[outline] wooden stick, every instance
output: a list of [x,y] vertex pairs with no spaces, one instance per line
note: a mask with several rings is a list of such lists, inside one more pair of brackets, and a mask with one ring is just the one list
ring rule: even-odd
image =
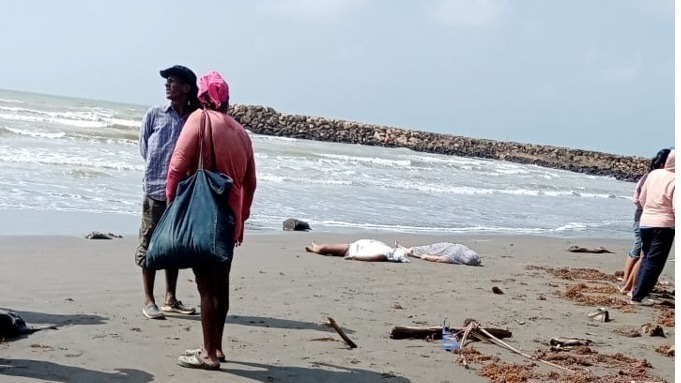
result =
[[[435,339],[441,339],[442,326],[429,326],[419,327],[395,326],[390,333],[390,338],[395,339],[422,339],[431,336]],[[486,328],[487,331],[491,333],[499,339],[512,337],[512,332],[504,329],[494,328]],[[465,331],[467,327],[450,327],[450,330],[457,332],[461,332]],[[476,338],[472,333],[471,336]]]
[[573,373],[576,372],[570,369],[542,359],[533,357],[518,350],[514,348],[505,342],[504,342],[485,330],[485,329],[480,327],[476,325],[477,329],[478,330],[489,337],[494,343],[511,351],[532,360],[535,360],[553,367],[561,369],[569,372]]
[[346,335],[342,329],[336,322],[333,318],[329,317],[328,318],[329,324],[341,337],[350,348],[357,348],[358,346]]
[[471,332],[474,327],[474,322],[470,322],[467,327],[466,325],[466,329],[463,335],[460,344],[459,353],[462,363],[465,368],[469,368],[469,366],[466,360],[465,356],[463,352],[463,348],[467,339],[468,336]]

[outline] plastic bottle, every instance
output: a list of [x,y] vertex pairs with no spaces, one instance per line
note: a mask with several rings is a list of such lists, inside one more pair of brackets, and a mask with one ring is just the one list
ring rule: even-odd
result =
[[449,328],[446,324],[446,319],[444,319],[442,327],[442,344],[443,350],[450,352],[454,351],[459,350],[460,346],[458,340],[457,335],[452,333]]

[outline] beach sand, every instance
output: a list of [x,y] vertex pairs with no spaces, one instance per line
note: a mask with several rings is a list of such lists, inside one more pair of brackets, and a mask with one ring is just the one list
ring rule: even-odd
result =
[[[580,283],[612,290],[617,283],[559,279],[544,268],[594,268],[611,275],[622,268],[631,241],[520,236],[458,236],[440,237],[390,233],[334,234],[293,232],[289,233],[247,235],[245,244],[237,250],[231,273],[231,306],[225,330],[225,348],[228,360],[219,371],[197,371],[176,366],[176,358],[183,350],[201,345],[200,316],[174,316],[160,322],[143,318],[141,274],[132,259],[137,240],[131,235],[119,240],[88,240],[72,237],[0,237],[1,270],[0,283],[0,306],[17,311],[30,325],[57,324],[58,330],[45,330],[0,344],[0,382],[338,382],[489,382],[479,374],[486,363],[471,363],[468,370],[458,363],[459,356],[443,351],[439,341],[389,339],[393,326],[439,325],[445,317],[452,326],[460,326],[465,318],[474,318],[483,326],[508,328],[514,335],[504,341],[528,354],[547,349],[551,337],[576,337],[594,340],[591,350],[605,356],[617,353],[650,363],[647,374],[674,382],[674,359],[654,352],[657,346],[674,344],[674,327],[663,327],[668,338],[647,336],[629,338],[615,332],[627,328],[640,329],[645,322],[658,323],[660,308],[608,307],[612,322],[594,323],[586,315],[602,305],[579,306],[555,293]],[[404,245],[419,245],[446,239],[465,244],[481,253],[483,268],[430,263],[415,258],[410,264],[366,263],[306,253],[303,247],[313,239],[319,243],[348,242],[361,238],[376,238],[390,243],[398,237]],[[187,304],[198,306],[199,301],[191,270],[181,271],[177,295]],[[478,342],[468,346],[500,359],[501,363],[529,364],[527,360],[497,346]],[[537,363],[535,381],[561,381],[562,371]],[[323,323],[332,316],[359,348],[349,350],[337,334]],[[608,248],[615,254],[578,254],[565,251],[571,245]],[[603,362],[586,367],[600,375],[616,374],[625,368]],[[661,278],[673,290],[674,263],[668,264]],[[157,303],[161,303],[165,281],[161,271],[156,282]],[[627,298],[613,292],[609,297],[622,302]],[[493,294],[491,286],[498,286],[505,294]]]

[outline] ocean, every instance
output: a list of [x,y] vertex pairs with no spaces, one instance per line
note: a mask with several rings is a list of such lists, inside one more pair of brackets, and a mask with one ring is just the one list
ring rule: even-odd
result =
[[[631,199],[634,184],[613,179],[500,161],[421,153],[401,148],[386,148],[323,142],[251,134],[255,152],[258,186],[247,230],[271,233],[282,230],[282,221],[291,217],[307,221],[315,232],[351,232],[374,230],[442,235],[455,234],[529,234],[572,237],[630,238],[634,206]],[[0,235],[81,235],[94,231],[134,234],[139,228],[142,194],[141,185],[143,162],[138,149],[138,134],[141,120],[148,106],[124,104],[0,90]]]

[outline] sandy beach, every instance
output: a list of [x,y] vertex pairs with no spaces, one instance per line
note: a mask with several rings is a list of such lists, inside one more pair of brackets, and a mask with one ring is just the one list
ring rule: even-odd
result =
[[[666,337],[628,337],[621,333],[640,329],[644,323],[657,324],[663,313],[673,318],[673,309],[626,306],[627,298],[617,293],[614,273],[622,268],[631,242],[627,240],[556,238],[524,236],[455,236],[441,237],[388,233],[335,234],[293,233],[247,235],[245,244],[237,250],[231,273],[231,306],[225,330],[227,359],[219,371],[200,371],[181,368],[175,362],[181,351],[201,345],[200,316],[174,316],[160,322],[143,318],[141,273],[132,261],[137,238],[131,234],[119,240],[88,240],[76,237],[0,237],[1,270],[0,307],[16,311],[31,325],[56,324],[58,330],[46,330],[0,343],[0,382],[308,382],[439,382],[523,381],[521,372],[518,379],[480,376],[496,366],[507,373],[516,370],[505,363],[527,366],[531,362],[493,344],[476,343],[467,345],[498,361],[471,362],[468,370],[459,363],[459,356],[442,350],[440,341],[390,339],[389,334],[394,326],[439,325],[445,317],[452,326],[461,326],[465,318],[473,318],[484,327],[507,328],[514,335],[504,341],[530,355],[578,355],[579,368],[589,368],[592,378],[571,378],[571,374],[536,362],[526,381],[628,382],[639,379],[626,374],[630,366],[651,381],[674,381],[674,358],[655,352],[656,347],[674,344],[673,320],[663,321]],[[397,238],[405,245],[419,245],[444,240],[463,243],[478,251],[483,260],[483,268],[430,263],[415,258],[410,264],[366,263],[305,253],[304,246],[313,239],[319,243],[349,242],[361,238],[376,238],[390,243]],[[548,342],[553,337],[583,337],[594,342],[586,349],[550,353]],[[181,271],[177,295],[187,304],[198,307],[199,299],[190,269]],[[587,293],[596,286],[602,294],[589,295],[610,305],[580,305],[561,295],[570,288]],[[359,348],[349,349],[337,334],[323,323],[332,316]],[[569,253],[567,249],[571,244],[591,248],[603,246],[615,254]],[[660,279],[668,291],[674,290],[674,263],[669,263]],[[591,321],[587,315],[599,307],[606,307],[612,320],[606,323]],[[580,280],[567,268],[589,268],[605,274]],[[162,299],[165,278],[159,273],[156,284],[157,303]],[[577,369],[564,358],[556,357],[553,362]],[[492,293],[492,285],[501,288],[503,295]],[[616,380],[593,380],[604,375]],[[573,300],[585,296],[572,293]]]

